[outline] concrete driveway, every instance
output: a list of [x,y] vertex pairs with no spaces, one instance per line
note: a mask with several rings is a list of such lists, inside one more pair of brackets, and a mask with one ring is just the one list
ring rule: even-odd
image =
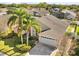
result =
[[29,53],[31,55],[49,55],[53,52],[52,51],[56,49],[57,48],[53,47],[40,43],[38,43],[34,48],[33,47]]

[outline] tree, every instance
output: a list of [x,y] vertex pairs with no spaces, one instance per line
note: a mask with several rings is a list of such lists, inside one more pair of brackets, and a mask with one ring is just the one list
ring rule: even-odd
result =
[[[25,31],[26,34],[27,34],[27,40],[26,41],[27,41],[27,46],[28,46],[28,41],[29,41],[29,34],[31,37],[33,32],[32,31],[35,30],[36,33],[39,33],[41,31],[41,28],[38,22],[36,20],[32,15],[26,13],[25,10],[20,8],[19,9],[15,9],[14,8],[9,11],[10,14],[12,14],[11,17],[9,18],[8,25],[11,28],[13,25],[16,25],[15,27],[17,27],[17,30],[18,30],[18,35],[21,38],[21,41],[23,45],[23,31]],[[17,24],[17,25],[16,24]]]
[[36,34],[40,32],[41,32],[41,28],[39,24],[36,20],[32,15],[27,15],[26,20],[25,18],[26,21],[24,29],[25,27],[27,34],[27,44],[28,46],[28,42],[29,36],[33,36],[33,30],[35,30]]
[[37,6],[40,8],[47,8],[48,4],[45,2],[41,3],[40,2]]
[[4,8],[7,7],[7,4],[0,4],[0,8]]
[[18,24],[18,30],[19,36],[21,40],[22,45],[23,43],[23,33],[22,35],[23,28],[23,24],[24,18],[26,14],[25,10],[20,8],[16,8],[12,10],[10,10],[11,17],[10,15],[10,17],[8,23],[7,23],[10,28],[12,28],[12,26]]

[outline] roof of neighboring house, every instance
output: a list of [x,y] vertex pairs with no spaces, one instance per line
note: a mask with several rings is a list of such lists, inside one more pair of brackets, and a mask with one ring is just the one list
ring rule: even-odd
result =
[[62,9],[58,8],[52,8],[51,11],[54,12],[58,12]]
[[40,9],[39,11],[39,8],[33,8],[32,10],[28,10],[29,13],[33,14],[33,12],[37,12],[41,14],[39,15],[44,15],[49,14],[49,11],[48,11],[44,9]]
[[1,13],[2,12],[5,12],[9,9],[5,8],[0,8]]
[[38,18],[38,21],[44,24],[49,28],[51,29],[48,30],[40,33],[39,36],[49,37],[50,38],[55,39],[59,39],[64,33],[67,27],[70,23],[71,22],[62,21],[59,19],[51,15],[47,15],[49,16],[44,16],[40,18]]
[[7,15],[0,15],[0,31],[5,31],[7,27],[7,23],[9,16]]
[[76,13],[72,11],[68,10],[64,10],[61,12],[65,13],[69,13],[71,15],[76,16]]
[[7,14],[7,12],[0,12],[0,16],[1,15]]

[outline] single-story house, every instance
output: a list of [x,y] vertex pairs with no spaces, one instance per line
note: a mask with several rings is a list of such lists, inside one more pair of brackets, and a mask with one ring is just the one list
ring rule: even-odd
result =
[[[49,29],[40,33],[39,34],[39,41],[40,41],[44,39],[44,43],[45,43],[45,38],[47,43],[48,42],[47,44],[51,45],[55,47],[57,47],[57,41],[60,40],[58,39],[62,37],[67,27],[70,23],[65,21],[62,21],[54,16],[50,15],[46,16],[45,16],[38,18],[38,21],[43,24],[47,27],[49,28]],[[54,40],[52,41],[49,43],[50,40]],[[51,42],[52,42],[52,43],[51,44]],[[42,42],[43,42],[43,41],[42,41]]]
[[53,8],[49,11],[54,12],[58,12],[62,10],[59,8]]
[[[57,49],[59,41],[63,35],[67,27],[70,23],[65,21],[61,21],[61,20],[51,15],[46,15],[48,16],[45,16],[37,18],[37,19],[40,23],[42,26],[41,27],[43,28],[41,29],[46,31],[42,31],[43,32],[39,33],[39,41],[35,47],[33,49],[32,47],[32,51],[31,49],[29,53],[31,55],[49,55]],[[48,29],[48,28],[49,28],[50,29]],[[46,29],[47,29],[47,30],[46,30]]]
[[64,18],[69,19],[75,19],[76,17],[76,13],[72,11],[68,10],[64,10],[62,11],[64,14]]
[[42,16],[49,15],[49,11],[45,10],[45,9],[33,8],[31,10],[27,10],[28,12],[29,13],[35,16]]
[[8,13],[6,12],[0,12],[0,15],[6,15]]
[[59,8],[53,8],[50,10],[50,14],[51,14],[57,17],[58,18],[63,19],[64,17],[64,13],[60,12],[63,11]]
[[0,8],[0,12],[5,12],[9,10],[6,8]]

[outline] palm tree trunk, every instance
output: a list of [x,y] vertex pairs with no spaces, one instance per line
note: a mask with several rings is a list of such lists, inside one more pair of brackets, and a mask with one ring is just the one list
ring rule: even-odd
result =
[[74,32],[75,36],[74,35],[73,39],[76,39],[76,33],[77,25],[76,23]]
[[36,31],[37,42],[39,42],[39,36],[37,32]]
[[29,30],[29,36],[32,36],[32,27],[30,27]]
[[75,26],[74,34],[75,33],[77,28],[77,23]]
[[22,35],[23,27],[23,22],[20,16],[19,17],[19,24],[21,35],[20,33],[21,37],[20,35],[21,42],[23,45],[23,33]]
[[27,36],[26,43],[28,47],[29,44],[29,32],[27,32]]
[[30,31],[31,37],[33,35],[32,28],[31,26]]
[[21,33],[21,42],[23,45],[23,35]]

